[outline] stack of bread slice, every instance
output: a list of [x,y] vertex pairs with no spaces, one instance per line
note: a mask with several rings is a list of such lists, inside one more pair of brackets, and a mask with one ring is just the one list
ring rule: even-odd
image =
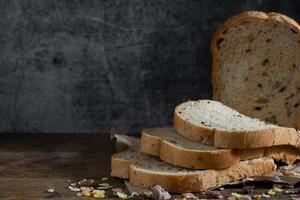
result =
[[171,192],[197,192],[216,187],[248,177],[258,176],[275,171],[276,167],[274,160],[279,160],[288,164],[293,163],[300,155],[300,151],[297,147],[300,134],[294,128],[286,128],[266,123],[243,115],[217,101],[205,100],[189,101],[176,107],[174,114],[174,127],[147,129],[143,130],[141,138],[140,152],[133,152],[129,151],[118,153],[112,156],[112,176],[129,179],[130,183],[136,186],[147,188],[156,185],[160,185],[165,189]]
[[219,28],[211,43],[213,60],[212,74],[214,99],[219,101],[206,100],[190,101],[180,104],[175,108],[173,127],[146,129],[142,131],[140,152],[127,151],[118,153],[112,156],[112,176],[128,179],[132,185],[147,188],[158,185],[171,192],[198,192],[213,188],[248,177],[259,176],[276,171],[275,161],[281,161],[287,164],[292,164],[300,155],[300,133],[294,128],[299,128],[300,118],[299,111],[300,79],[299,73],[300,59],[300,28],[298,24],[288,17],[276,13],[246,12],[232,18]]

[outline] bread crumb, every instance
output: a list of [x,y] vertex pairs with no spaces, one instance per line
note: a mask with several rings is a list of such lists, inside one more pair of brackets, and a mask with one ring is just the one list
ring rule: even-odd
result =
[[82,196],[89,197],[93,194],[91,192],[93,191],[89,188],[85,188],[81,193],[82,193]]
[[92,192],[92,196],[95,198],[104,198],[105,196],[105,191],[103,190],[93,190]]
[[49,193],[53,193],[55,190],[52,188],[50,188],[46,191]]
[[117,192],[117,196],[122,199],[127,199],[128,197],[128,195],[122,192]]
[[268,192],[269,195],[275,195],[276,193],[274,189],[270,189]]

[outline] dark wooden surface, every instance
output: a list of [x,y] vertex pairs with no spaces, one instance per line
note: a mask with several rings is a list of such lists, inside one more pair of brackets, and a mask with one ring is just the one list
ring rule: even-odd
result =
[[[113,141],[109,139],[108,134],[56,134],[52,135],[22,134],[15,134],[5,135],[1,134],[0,139],[0,199],[14,199],[18,200],[23,199],[81,199],[68,189],[70,179],[73,182],[86,178],[90,178],[99,179],[103,177],[109,177],[110,167],[110,157],[113,152]],[[54,188],[56,193],[51,193],[44,192],[50,188]],[[115,185],[122,182],[115,180],[108,180],[116,182]]]
[[[125,187],[122,180],[109,177],[110,172],[110,157],[114,150],[114,143],[107,134],[48,134],[44,135],[30,134],[11,134],[7,135],[3,134],[0,137],[0,199],[11,200],[51,199],[55,200],[66,199],[92,199],[90,198],[78,197],[68,189],[70,182],[75,182],[85,178],[91,178],[99,180],[104,177],[109,178],[107,182],[116,187]],[[273,185],[260,184],[254,193],[260,193],[268,191]],[[224,194],[229,194],[233,191],[241,193],[241,185],[228,188],[221,192]],[[54,188],[56,193],[49,193],[45,192],[50,188]],[[287,199],[289,196],[276,195],[277,198]],[[112,199],[111,191],[109,191],[107,198]]]

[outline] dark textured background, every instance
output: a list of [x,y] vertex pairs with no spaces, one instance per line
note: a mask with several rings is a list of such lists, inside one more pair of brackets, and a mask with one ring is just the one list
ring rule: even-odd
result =
[[249,10],[277,11],[288,15],[300,22],[300,1],[278,0],[246,0],[236,1],[208,0],[204,1],[180,0],[69,0],[0,0],[0,132],[108,132],[112,127],[129,132],[137,132],[143,127],[153,127],[171,124],[174,105],[189,99],[211,98],[210,69],[210,40],[215,30],[230,16]]

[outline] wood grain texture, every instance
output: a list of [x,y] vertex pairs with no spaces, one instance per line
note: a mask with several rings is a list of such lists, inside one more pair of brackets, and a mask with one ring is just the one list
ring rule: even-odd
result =
[[[113,153],[114,141],[110,140],[108,136],[104,136],[101,134],[71,134],[59,135],[55,134],[51,135],[23,134],[1,135],[0,138],[0,199],[24,199],[28,200],[33,199],[81,199],[68,189],[71,182],[68,181],[76,182],[82,179],[87,178],[99,179],[103,177],[109,177],[110,171],[110,155]],[[109,182],[116,186],[123,183],[115,179],[110,179]],[[45,191],[51,188],[55,189],[56,193],[49,193]]]
[[[67,181],[75,182],[85,178],[92,178],[97,180],[103,177],[110,178],[107,182],[116,187],[126,188],[122,180],[109,177],[110,171],[110,158],[114,150],[114,141],[111,141],[109,137],[97,134],[42,134],[1,134],[0,139],[0,200],[18,200],[22,199],[27,200],[47,199],[56,200],[68,199],[73,200],[87,199],[86,198],[78,197],[66,187],[71,183]],[[242,193],[242,188],[241,184],[236,186],[227,186],[222,192],[223,196],[227,196],[234,192]],[[255,194],[266,193],[272,186],[272,184],[262,183],[264,184],[256,184]],[[106,199],[119,199],[114,197],[109,190]],[[288,197],[278,194],[274,199],[285,199]],[[46,190],[50,188],[54,188],[56,193],[47,193]],[[199,197],[205,199],[207,195],[195,194]],[[182,196],[172,194],[173,199]]]

